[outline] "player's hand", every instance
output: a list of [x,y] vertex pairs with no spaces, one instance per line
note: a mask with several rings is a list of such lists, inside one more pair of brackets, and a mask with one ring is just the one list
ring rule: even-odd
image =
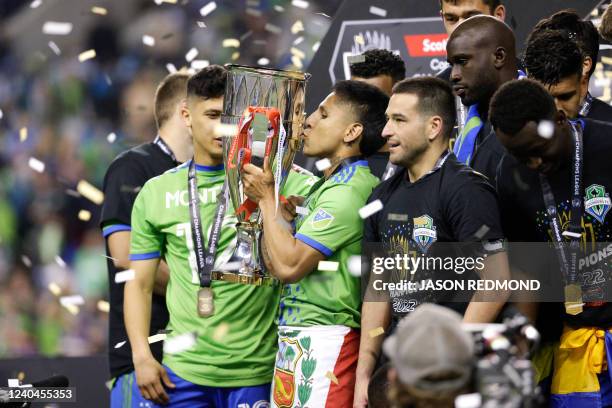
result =
[[362,377],[358,376],[356,380],[355,387],[353,403],[353,408],[368,408],[368,392],[369,378]]
[[272,199],[274,198],[274,177],[270,165],[269,159],[267,156],[264,158],[263,169],[249,163],[244,166],[241,172],[242,180],[244,188],[244,192],[248,198],[257,203],[265,198]]
[[292,196],[287,197],[285,202],[281,204],[281,210],[284,220],[290,223],[294,220],[297,215],[297,207],[302,205],[305,199],[304,197],[298,196]]
[[169,388],[175,388],[175,386],[170,380],[166,371],[163,366],[156,361],[153,357],[151,357],[135,365],[136,381],[142,396],[147,399],[157,404],[165,405],[169,403],[169,398],[164,388],[164,385]]

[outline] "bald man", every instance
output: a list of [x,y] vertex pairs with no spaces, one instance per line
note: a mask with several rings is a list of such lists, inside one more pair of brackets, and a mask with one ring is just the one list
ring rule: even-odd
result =
[[497,139],[488,119],[489,101],[500,86],[518,76],[514,33],[505,23],[492,16],[477,15],[469,18],[457,26],[451,35],[447,44],[447,59],[452,68],[450,77],[454,92],[468,108],[467,120],[454,145],[454,152],[460,162],[470,166],[487,177],[490,183],[494,185],[497,166],[506,150]]

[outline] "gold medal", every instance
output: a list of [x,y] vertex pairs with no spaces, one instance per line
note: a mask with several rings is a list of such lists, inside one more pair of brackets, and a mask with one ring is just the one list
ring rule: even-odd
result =
[[582,300],[582,293],[581,286],[577,284],[571,284],[565,286],[565,309],[567,314],[572,315],[577,315],[582,313],[584,304]]
[[201,287],[198,292],[198,315],[201,317],[207,317],[211,316],[214,312],[214,308],[213,295],[212,289],[209,287]]

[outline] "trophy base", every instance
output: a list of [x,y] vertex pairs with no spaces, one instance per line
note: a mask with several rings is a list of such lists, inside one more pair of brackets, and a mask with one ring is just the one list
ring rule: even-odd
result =
[[213,271],[211,276],[213,280],[229,282],[234,283],[244,284],[248,284],[256,286],[276,286],[279,282],[276,278],[268,276],[256,275],[250,275],[238,274],[230,272],[218,271]]

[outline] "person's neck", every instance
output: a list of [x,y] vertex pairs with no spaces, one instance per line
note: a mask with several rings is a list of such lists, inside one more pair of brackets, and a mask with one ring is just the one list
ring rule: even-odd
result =
[[410,182],[413,183],[420,179],[426,174],[433,170],[442,154],[442,153],[447,150],[446,145],[442,144],[439,146],[434,147],[432,146],[423,153],[411,164],[407,166],[407,176]]
[[328,178],[335,172],[338,167],[342,165],[343,160],[348,159],[346,158],[352,157],[359,156],[359,152],[343,152],[341,153],[335,154],[327,158],[330,160],[331,166],[323,171],[324,177]]
[[194,160],[196,165],[207,166],[218,166],[223,163],[223,159],[216,159],[212,157],[209,153],[201,151],[196,148],[194,154]]
[[193,155],[193,145],[190,136],[185,132],[180,130],[176,130],[169,126],[163,126],[158,132],[161,137],[171,150],[179,162],[183,163],[189,160]]

